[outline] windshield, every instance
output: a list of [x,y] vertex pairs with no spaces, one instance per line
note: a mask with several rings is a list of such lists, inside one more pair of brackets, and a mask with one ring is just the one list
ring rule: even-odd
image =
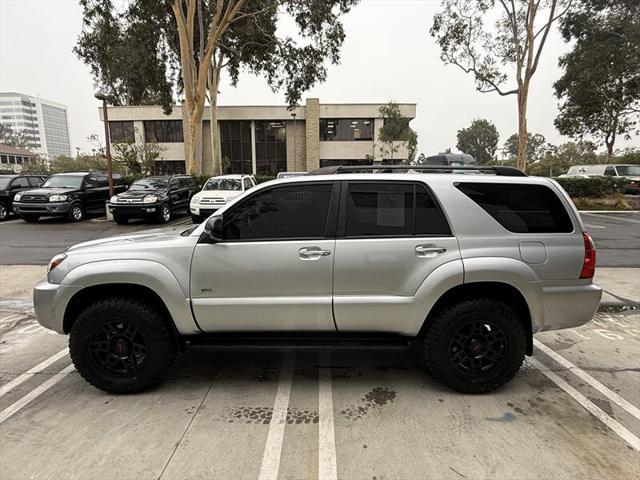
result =
[[44,188],[81,188],[84,176],[60,175],[55,175],[48,178],[46,182],[41,186]]
[[218,190],[237,191],[241,190],[241,183],[239,179],[223,178],[213,178],[208,180],[203,189],[204,190]]
[[0,177],[0,189],[6,189],[8,185],[13,177]]
[[132,191],[157,190],[164,189],[168,189],[168,184],[166,179],[154,178],[146,178],[139,180],[135,181],[130,187],[131,192]]
[[617,171],[620,176],[640,176],[640,166],[616,166]]

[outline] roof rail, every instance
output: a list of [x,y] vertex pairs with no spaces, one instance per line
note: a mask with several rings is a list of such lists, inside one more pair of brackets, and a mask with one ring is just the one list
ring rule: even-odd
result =
[[382,173],[391,173],[395,170],[402,172],[411,171],[425,171],[431,173],[454,173],[454,171],[489,172],[499,176],[527,176],[527,174],[516,168],[505,166],[461,166],[445,165],[441,166],[433,165],[369,165],[355,166],[352,165],[348,166],[336,166],[324,167],[308,172],[307,175],[328,175],[342,173],[356,173],[370,170]]

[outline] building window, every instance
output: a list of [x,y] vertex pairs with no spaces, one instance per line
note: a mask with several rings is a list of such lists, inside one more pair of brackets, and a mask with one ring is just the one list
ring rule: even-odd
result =
[[220,131],[222,164],[224,173],[229,173],[240,174],[244,173],[248,174],[252,173],[251,121],[220,121],[219,124]]
[[0,163],[5,164],[9,163],[8,162],[7,156],[5,155],[1,155],[0,158]]
[[320,167],[348,166],[363,166],[372,165],[371,161],[366,159],[360,160],[351,159],[347,160],[320,159]]
[[134,126],[133,121],[110,121],[109,126],[110,138],[112,143],[135,143]]
[[183,129],[181,120],[161,120],[157,121],[144,121],[145,142],[172,143],[178,143],[183,142]]
[[408,141],[410,134],[410,128],[409,123],[411,119],[407,118],[396,119],[384,118],[384,126],[387,127],[390,125],[393,125],[393,132],[390,132],[397,141]]
[[369,141],[373,140],[374,127],[374,123],[373,119],[320,119],[320,141]]
[[256,174],[273,176],[282,171],[286,171],[287,166],[286,147],[286,129],[283,122],[275,121],[257,121],[255,124],[256,146]]
[[153,171],[155,175],[185,174],[185,161],[155,161]]

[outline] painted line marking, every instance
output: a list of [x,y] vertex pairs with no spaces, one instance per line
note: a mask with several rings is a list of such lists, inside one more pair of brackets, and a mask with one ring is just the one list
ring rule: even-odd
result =
[[0,397],[1,397],[26,381],[36,374],[41,372],[52,364],[68,354],[68,348],[65,348],[24,373],[20,375],[0,388]]
[[22,312],[18,312],[7,316],[0,319],[0,324],[4,324],[16,319],[20,319],[22,317],[26,315]]
[[319,375],[319,480],[337,480],[337,470],[334,419],[332,392],[332,382],[331,359],[330,352],[321,352],[320,359],[320,364],[326,368],[320,368]]
[[282,448],[293,375],[293,368],[295,361],[295,352],[286,352],[281,371],[271,419],[260,470],[258,480],[276,480],[278,476],[279,471]]
[[72,364],[66,367],[58,373],[54,374],[46,381],[2,411],[0,413],[0,424],[1,424],[28,404],[67,376],[71,372],[75,369]]
[[585,227],[590,228],[600,229],[604,229],[608,228],[606,226],[596,225],[589,224],[585,223]]
[[582,394],[570,385],[563,379],[547,368],[547,367],[534,357],[530,357],[525,361],[538,370],[550,380],[563,390],[575,400],[584,408],[597,418],[636,450],[640,452],[640,438],[637,437],[617,421],[608,415]]
[[623,218],[617,217],[605,217],[604,215],[600,214],[590,214],[593,216],[600,218],[606,218],[610,219],[612,218],[615,220],[631,223],[636,224],[640,224],[640,220],[637,220],[624,217]]
[[536,339],[533,340],[536,347],[558,363],[567,368],[571,372],[590,385],[605,396],[635,417],[640,420],[640,409],[636,407],[616,393],[611,390],[600,382],[565,358],[560,355]]

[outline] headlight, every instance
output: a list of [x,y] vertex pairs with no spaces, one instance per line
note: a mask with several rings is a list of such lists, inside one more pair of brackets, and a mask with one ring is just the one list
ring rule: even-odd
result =
[[118,197],[119,196],[115,195],[111,197],[110,200],[111,203],[117,203],[118,201]]
[[48,264],[47,273],[51,272],[54,269],[67,258],[67,254],[62,253],[53,257]]
[[157,202],[158,198],[157,196],[153,195],[148,195],[144,197],[143,202],[143,203],[147,204],[149,203],[153,203]]
[[191,203],[196,204],[200,203],[201,195],[199,194],[195,194],[191,199]]
[[67,195],[51,195],[49,198],[49,202],[63,202],[67,200],[68,199]]
[[20,201],[22,195],[21,193],[17,193],[14,197],[14,201]]

